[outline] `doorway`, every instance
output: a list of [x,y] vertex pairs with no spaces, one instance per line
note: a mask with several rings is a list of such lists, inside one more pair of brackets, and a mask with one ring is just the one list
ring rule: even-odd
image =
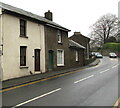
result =
[[35,52],[35,71],[40,71],[40,49],[35,49],[34,54]]
[[48,52],[48,58],[49,56],[48,60],[49,58],[48,63],[48,69],[50,72],[53,68],[54,64],[54,51],[50,50]]

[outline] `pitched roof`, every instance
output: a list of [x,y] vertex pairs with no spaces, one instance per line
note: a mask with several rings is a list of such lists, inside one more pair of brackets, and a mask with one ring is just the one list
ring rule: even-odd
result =
[[69,39],[69,46],[72,47],[81,49],[85,49],[85,47],[72,40]]
[[23,15],[31,18],[45,23],[46,25],[56,28],[67,31],[71,31],[70,30],[66,28],[61,26],[61,25],[58,24],[43,17],[32,13],[24,10],[22,9],[17,8],[7,4],[0,2],[0,8],[1,8],[8,11],[13,12],[17,14]]
[[74,32],[74,33],[70,38],[74,36],[81,36],[90,40],[90,37],[85,36],[79,32]]

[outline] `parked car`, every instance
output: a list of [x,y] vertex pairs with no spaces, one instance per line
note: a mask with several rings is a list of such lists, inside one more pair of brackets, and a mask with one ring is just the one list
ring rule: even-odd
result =
[[102,53],[101,55],[98,51],[97,53],[95,53],[96,58],[103,58]]
[[95,52],[91,52],[91,55],[94,56],[95,54]]
[[117,55],[114,53],[109,53],[109,57],[112,58],[117,58]]
[[95,56],[95,52],[90,52],[89,55],[89,57],[91,57]]
[[94,54],[95,56],[101,53],[98,52],[95,52]]

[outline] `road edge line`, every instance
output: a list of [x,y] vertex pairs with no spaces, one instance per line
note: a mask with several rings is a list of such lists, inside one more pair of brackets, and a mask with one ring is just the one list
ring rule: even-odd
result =
[[120,96],[114,105],[114,107],[112,108],[118,108],[118,106],[120,103]]

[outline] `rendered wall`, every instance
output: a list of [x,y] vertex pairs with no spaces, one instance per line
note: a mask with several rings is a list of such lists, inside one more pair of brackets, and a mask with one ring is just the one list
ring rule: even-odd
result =
[[[3,80],[9,79],[17,77],[25,76],[26,75],[30,75],[30,71],[34,74],[35,74],[34,70],[34,49],[41,49],[40,54],[40,66],[41,72],[45,72],[45,58],[44,34],[44,26],[27,20],[27,34],[28,38],[23,38],[19,36],[20,34],[20,24],[19,19],[20,18],[16,17],[6,14],[4,14],[3,17]],[[27,46],[27,67],[21,68],[20,65],[20,46]]]

